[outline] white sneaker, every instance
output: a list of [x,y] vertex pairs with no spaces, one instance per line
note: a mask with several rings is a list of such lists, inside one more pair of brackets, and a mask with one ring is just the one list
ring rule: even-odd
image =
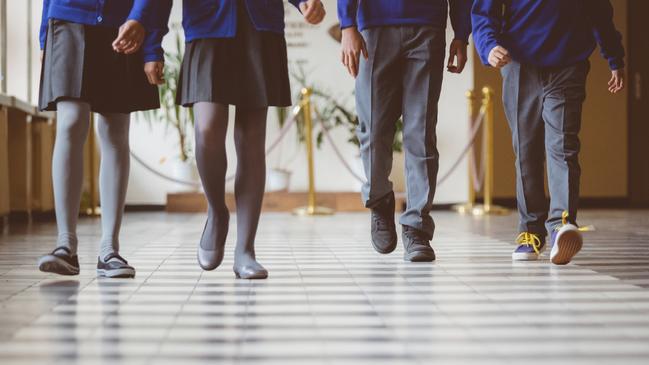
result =
[[564,265],[569,263],[572,259],[581,249],[583,245],[583,237],[578,227],[572,224],[565,224],[558,230],[552,232],[551,237],[552,246],[550,255],[551,263],[558,265]]

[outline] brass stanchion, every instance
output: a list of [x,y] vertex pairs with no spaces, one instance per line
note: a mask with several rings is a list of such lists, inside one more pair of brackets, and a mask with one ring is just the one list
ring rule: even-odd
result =
[[313,123],[311,111],[311,100],[310,100],[312,92],[308,87],[301,90],[302,98],[301,103],[305,127],[305,141],[307,153],[308,171],[308,197],[307,206],[298,208],[294,210],[294,214],[302,216],[326,215],[330,215],[334,212],[332,209],[324,207],[320,207],[316,205],[316,195],[315,188],[314,167],[313,144]]
[[480,206],[474,206],[472,213],[474,215],[501,215],[508,214],[509,210],[499,206],[493,205],[494,169],[494,143],[493,139],[494,133],[494,119],[493,96],[493,91],[489,86],[482,89],[483,96],[482,107],[485,113],[484,128],[484,150],[486,154],[485,163],[485,178],[483,192],[484,204]]
[[[472,149],[468,157],[469,161],[468,168],[469,185],[468,194],[468,199],[467,203],[455,205],[453,207],[454,210],[461,214],[471,214],[475,206],[475,200],[476,194],[475,189],[473,183],[473,170],[471,166],[471,162],[475,157]],[[473,90],[469,90],[465,93],[466,99],[467,97],[468,112],[470,123],[470,130],[472,130],[474,126],[474,112],[475,94]]]
[[97,154],[96,149],[95,122],[94,112],[90,114],[90,123],[88,139],[89,157],[89,193],[88,206],[85,210],[85,213],[89,216],[101,216],[100,212],[99,203],[97,197],[97,187],[96,168],[95,166]]

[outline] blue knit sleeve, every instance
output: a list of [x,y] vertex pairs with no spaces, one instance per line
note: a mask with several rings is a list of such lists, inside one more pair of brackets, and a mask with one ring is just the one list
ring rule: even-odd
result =
[[620,69],[625,67],[625,51],[622,42],[622,36],[617,30],[613,22],[613,8],[609,0],[592,0],[588,2],[590,5],[590,15],[593,26],[593,33],[600,47],[602,56],[607,60],[611,69],[614,70]]
[[43,0],[43,5],[41,22],[39,34],[40,49],[42,50],[44,49],[47,35],[48,21],[48,16],[50,0]]
[[467,42],[471,33],[471,9],[473,1],[471,0],[449,0],[449,4],[451,24],[455,34],[454,38]]
[[337,4],[337,8],[338,16],[340,23],[340,27],[344,29],[345,28],[357,26],[357,20],[358,4],[359,0],[338,0]]
[[473,4],[471,15],[472,21],[473,37],[477,51],[482,61],[485,65],[489,65],[488,59],[490,51],[498,45],[498,37],[501,32],[502,26],[502,22],[503,0],[475,0]]

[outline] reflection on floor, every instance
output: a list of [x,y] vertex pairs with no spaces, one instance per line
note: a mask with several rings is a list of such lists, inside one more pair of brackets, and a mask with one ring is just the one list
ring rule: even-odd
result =
[[[94,275],[96,244],[101,230],[97,220],[83,220],[80,227],[82,274],[74,279],[40,274],[34,265],[38,256],[50,250],[56,233],[53,223],[13,227],[0,238],[0,363],[67,364],[119,363],[138,364],[249,363],[262,364],[407,364],[492,363],[646,364],[649,356],[649,211],[592,211],[582,214],[582,224],[596,224],[598,231],[587,235],[587,246],[573,264],[555,268],[546,261],[513,264],[510,259],[516,216],[481,219],[436,212],[438,230],[435,241],[439,261],[433,264],[406,264],[401,259],[401,249],[388,257],[374,253],[368,240],[369,216],[360,213],[310,219],[272,213],[263,217],[258,240],[258,255],[272,274],[268,280],[251,282],[233,279],[231,251],[222,267],[213,272],[202,272],[196,264],[195,245],[202,226],[202,216],[155,213],[128,214],[122,238],[123,253],[138,270],[135,280],[98,280]],[[227,244],[233,248],[234,233]]]

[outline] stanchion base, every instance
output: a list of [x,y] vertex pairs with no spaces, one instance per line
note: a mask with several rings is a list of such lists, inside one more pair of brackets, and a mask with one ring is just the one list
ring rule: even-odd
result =
[[97,207],[98,208],[87,208],[85,211],[86,216],[93,217],[97,217],[101,216],[101,208]]
[[330,208],[317,206],[313,207],[305,206],[306,207],[301,207],[294,210],[292,214],[299,216],[321,216],[332,215],[334,214],[334,210]]
[[473,211],[476,207],[476,205],[472,203],[463,203],[465,204],[461,204],[453,205],[451,208],[455,211],[460,214],[466,215],[467,214],[473,214]]
[[506,208],[494,205],[477,205],[472,208],[471,214],[475,216],[494,215],[506,215],[510,214],[510,210]]

